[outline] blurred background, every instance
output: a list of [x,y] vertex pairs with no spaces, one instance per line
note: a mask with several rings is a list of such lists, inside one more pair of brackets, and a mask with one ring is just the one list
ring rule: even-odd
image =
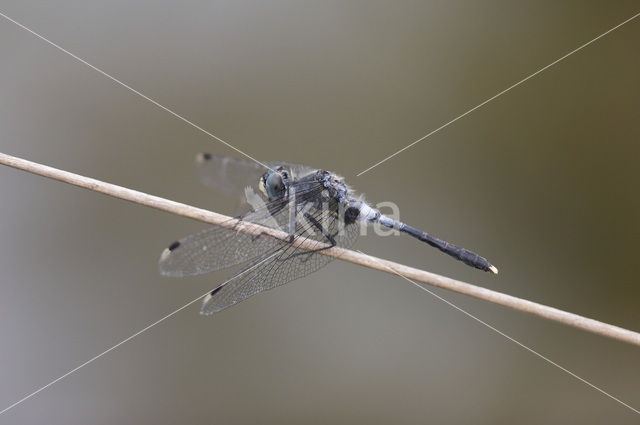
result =
[[[362,176],[356,174],[640,11],[636,1],[232,2],[26,1],[2,0],[1,11],[255,157],[304,163],[337,172],[372,202],[393,201],[401,208],[401,220],[482,254],[500,268],[499,276],[478,272],[408,237],[363,237],[355,246],[365,252],[635,330],[640,330],[638,247],[640,203],[638,164],[640,157],[640,20],[633,21]],[[212,317],[200,316],[194,305],[0,416],[0,424],[103,424],[387,423],[494,424],[638,423],[635,413],[399,278],[335,261],[317,273],[251,299]],[[165,245],[206,225],[0,166],[0,410],[205,292],[227,277],[225,272],[187,279],[165,279],[157,273],[157,260]],[[0,19],[0,151],[225,214],[234,213],[234,202],[199,185],[192,162],[199,151],[233,155],[229,149],[4,19]],[[640,360],[638,348],[438,289],[440,295],[634,407],[640,407]]]

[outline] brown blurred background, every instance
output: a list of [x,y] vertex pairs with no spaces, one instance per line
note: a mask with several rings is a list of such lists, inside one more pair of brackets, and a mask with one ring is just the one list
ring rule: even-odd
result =
[[[223,2],[33,1],[3,0],[1,11],[256,157],[305,163],[339,172],[372,202],[395,201],[404,221],[485,255],[501,269],[498,277],[475,271],[407,237],[363,237],[356,247],[369,253],[640,331],[638,247],[640,204],[638,165],[640,157],[640,20],[633,21],[361,177],[355,174],[640,11],[636,1],[332,2]],[[638,415],[401,279],[337,261],[313,275],[251,299],[214,317],[202,317],[194,305],[1,416],[2,424],[343,423],[536,424],[637,423]],[[202,228],[201,224],[0,166],[0,410],[216,285],[225,273],[180,280],[162,278],[155,267],[161,250],[174,239]],[[223,213],[233,213],[233,202],[198,185],[192,159],[199,150],[228,155],[234,152],[7,21],[0,18],[0,151]],[[638,348],[451,293],[436,292],[636,408],[640,407],[640,352]]]

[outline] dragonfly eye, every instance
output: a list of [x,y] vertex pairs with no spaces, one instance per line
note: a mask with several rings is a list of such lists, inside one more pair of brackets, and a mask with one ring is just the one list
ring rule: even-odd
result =
[[276,200],[280,199],[284,197],[286,191],[286,187],[283,178],[280,173],[276,172],[271,172],[266,178],[264,182],[265,190],[267,195],[270,200]]

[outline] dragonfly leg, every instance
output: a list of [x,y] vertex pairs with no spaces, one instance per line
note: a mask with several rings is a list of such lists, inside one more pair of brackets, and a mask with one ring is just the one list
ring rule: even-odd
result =
[[296,253],[286,259],[289,259],[298,256],[306,256],[300,261],[304,262],[308,261],[314,253],[331,248],[337,245],[335,237],[338,233],[337,231],[333,234],[331,234],[323,228],[322,224],[312,216],[306,212],[304,215],[306,219],[310,221],[313,226],[318,229],[321,233],[326,239],[330,245],[324,247],[308,251],[309,252]]

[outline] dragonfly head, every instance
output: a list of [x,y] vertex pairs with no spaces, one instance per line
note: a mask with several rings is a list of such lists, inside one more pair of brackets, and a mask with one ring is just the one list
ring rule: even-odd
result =
[[259,181],[259,188],[270,201],[283,199],[286,194],[290,183],[290,173],[281,166],[279,166],[263,174]]

